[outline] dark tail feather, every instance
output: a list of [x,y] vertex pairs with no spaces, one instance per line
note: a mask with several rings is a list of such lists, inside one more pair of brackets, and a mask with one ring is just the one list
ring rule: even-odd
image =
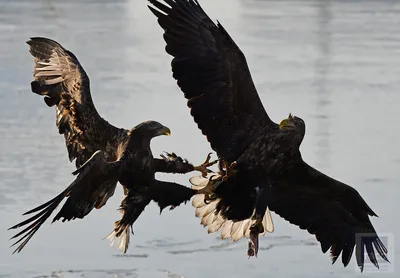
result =
[[156,202],[160,208],[160,214],[162,213],[163,209],[169,206],[173,209],[183,203],[185,203],[191,199],[196,193],[196,190],[192,189],[176,183],[161,181],[156,180],[152,187],[150,189],[150,193],[149,195],[152,200]]
[[110,197],[114,194],[118,178],[119,162],[105,162],[104,154],[100,151],[97,151],[80,167],[71,174],[78,175],[71,185],[72,189],[65,203],[53,220],[53,222],[60,220],[63,222],[72,220],[77,218],[82,219],[91,212],[94,208],[99,209],[104,206]]
[[23,235],[19,240],[14,243],[11,247],[14,246],[22,241],[22,243],[14,250],[13,254],[16,252],[20,252],[25,246],[42,225],[49,217],[52,213],[66,196],[67,194],[67,189],[60,194],[54,198],[47,202],[23,214],[26,215],[31,213],[38,212],[38,213],[26,220],[17,224],[7,230],[19,228],[26,225],[31,224],[23,230],[9,239],[13,239]]
[[[91,212],[94,208],[99,209],[107,203],[108,199],[112,197],[115,191],[116,185],[115,187],[116,181],[112,179],[110,182],[104,183],[107,184],[103,189],[98,191],[92,192],[92,195],[83,195],[82,192],[72,193],[55,217],[54,217],[52,223],[61,219],[62,222],[74,220],[75,218],[82,219]],[[94,199],[92,198],[97,197]]]

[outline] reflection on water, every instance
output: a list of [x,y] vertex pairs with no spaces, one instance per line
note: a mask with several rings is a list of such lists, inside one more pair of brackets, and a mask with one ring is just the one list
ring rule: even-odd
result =
[[[346,270],[338,263],[331,267],[328,254],[321,254],[320,247],[312,236],[274,215],[276,233],[262,237],[259,258],[248,260],[246,254],[247,241],[235,243],[220,240],[202,228],[189,205],[159,214],[156,205],[149,206],[137,223],[127,256],[122,256],[103,239],[110,232],[119,216],[117,209],[122,196],[120,189],[103,209],[91,213],[87,218],[66,223],[45,224],[21,254],[11,256],[8,238],[13,234],[5,229],[23,219],[21,213],[47,200],[63,189],[72,179],[73,165],[68,162],[63,139],[57,134],[54,111],[46,107],[40,98],[29,92],[33,63],[25,41],[32,36],[46,36],[59,41],[78,56],[90,78],[94,101],[101,115],[114,124],[128,129],[143,120],[156,119],[171,127],[172,137],[153,140],[154,154],[172,150],[195,163],[201,162],[210,148],[190,116],[184,99],[170,74],[170,57],[165,53],[162,32],[143,1],[48,1],[4,1],[0,3],[0,142],[0,277],[247,277],[288,277],[354,277],[352,262]],[[213,19],[219,19],[245,53],[255,82],[265,107],[275,122],[292,112],[306,120],[307,133],[301,149],[305,160],[327,173],[354,186],[381,217],[372,221],[378,231],[396,235],[399,227],[396,214],[399,178],[400,152],[397,143],[400,133],[397,114],[400,98],[400,8],[398,1],[345,1],[341,0],[307,1],[230,0],[228,7],[225,1],[202,0],[203,7]],[[159,174],[160,178],[187,184],[189,175],[172,175]],[[398,277],[394,272],[386,277]],[[364,272],[365,278],[374,275]]]
[[318,27],[317,34],[317,49],[318,55],[315,62],[315,77],[314,84],[317,97],[315,104],[316,108],[316,115],[318,139],[316,151],[318,159],[317,158],[315,167],[320,167],[322,170],[330,167],[330,120],[330,88],[326,85],[326,80],[329,76],[329,70],[331,59],[331,36],[330,25],[332,21],[332,10],[331,1],[327,0],[322,2],[318,5],[317,16]]

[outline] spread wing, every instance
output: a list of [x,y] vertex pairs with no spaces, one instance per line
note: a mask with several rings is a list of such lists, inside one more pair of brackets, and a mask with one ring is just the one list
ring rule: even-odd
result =
[[[191,109],[191,115],[218,155],[229,162],[235,160],[247,147],[251,141],[253,136],[261,127],[276,126],[270,119],[263,107],[255,87],[244,55],[220,23],[216,25],[203,10],[196,0],[149,0],[159,11],[149,6],[150,9],[158,19],[158,23],[165,30],[164,37],[166,44],[166,52],[173,56],[172,65],[173,75],[188,101],[188,105]],[[170,7],[161,3],[166,2]]]
[[25,215],[37,212],[33,216],[15,225],[8,229],[14,229],[29,225],[11,238],[19,238],[12,246],[20,243],[14,252],[20,252],[63,200],[65,197],[67,200],[53,220],[53,222],[60,219],[69,221],[76,218],[84,218],[93,208],[100,209],[114,193],[118,181],[119,173],[121,167],[121,161],[108,162],[105,157],[103,152],[97,150],[91,158],[72,174],[79,175],[66,189],[54,198],[47,202],[23,214]]
[[381,257],[387,261],[387,250],[377,235],[368,216],[377,216],[354,188],[327,176],[308,165],[303,161],[299,161],[294,167],[289,174],[284,176],[284,180],[271,186],[268,193],[268,204],[270,209],[291,223],[296,225],[314,235],[321,244],[321,249],[325,253],[330,247],[333,264],[342,253],[342,262],[346,267],[352,256],[353,250],[356,245],[356,258],[358,266],[363,270],[364,260],[364,246],[372,263],[379,266],[374,251],[374,247]]
[[79,167],[92,156],[94,152],[100,149],[104,151],[107,149],[107,143],[113,141],[113,137],[118,135],[119,130],[100,117],[94,105],[91,97],[89,79],[87,75],[74,54],[64,48],[58,42],[45,38],[36,37],[30,39],[27,43],[30,47],[30,52],[34,58],[34,81],[31,82],[31,88],[34,93],[45,96],[44,100],[49,107],[56,106],[56,124],[60,134],[64,135],[70,161],[76,160],[76,166]]

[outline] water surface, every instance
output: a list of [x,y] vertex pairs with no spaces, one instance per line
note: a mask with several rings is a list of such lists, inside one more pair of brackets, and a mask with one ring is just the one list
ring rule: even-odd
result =
[[[354,257],[346,270],[339,261],[332,267],[328,254],[322,254],[314,237],[274,215],[276,233],[262,237],[259,258],[247,260],[245,239],[235,244],[218,239],[218,234],[209,235],[194,216],[194,210],[188,205],[159,215],[157,207],[152,203],[137,222],[128,256],[122,256],[102,239],[109,233],[120,216],[116,210],[123,195],[120,189],[103,209],[93,212],[85,219],[66,223],[44,224],[21,254],[11,255],[8,238],[14,234],[6,229],[21,220],[23,212],[46,201],[65,188],[72,180],[73,165],[68,161],[63,139],[56,130],[54,110],[46,107],[40,98],[29,91],[33,62],[25,42],[32,36],[45,36],[55,39],[77,55],[90,77],[94,101],[100,114],[115,125],[129,128],[144,120],[153,119],[160,121],[172,129],[172,136],[155,139],[152,146],[155,154],[172,150],[195,163],[201,163],[210,148],[191,118],[184,99],[170,73],[170,57],[165,53],[161,30],[152,14],[148,11],[144,0],[118,1],[2,1],[0,5],[0,238],[0,277],[269,277],[352,277],[356,276]],[[398,1],[333,1],[201,0],[203,6],[212,19],[219,19],[246,55],[255,82],[265,107],[272,118],[277,122],[291,112],[307,121],[307,133],[301,148],[305,160],[322,171],[355,187],[380,217],[372,220],[377,230],[395,238],[399,231],[398,210],[400,151],[398,144],[400,129],[397,116],[400,98],[400,5]],[[188,184],[189,175],[163,175],[158,178]],[[394,240],[390,245],[399,256],[400,245]],[[382,274],[365,272],[362,277],[382,277]],[[383,274],[387,277],[399,277],[395,273]]]

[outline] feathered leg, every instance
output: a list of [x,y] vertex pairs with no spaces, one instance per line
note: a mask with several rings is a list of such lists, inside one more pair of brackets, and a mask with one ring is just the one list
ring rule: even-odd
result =
[[120,220],[115,222],[115,226],[113,231],[106,238],[111,241],[111,247],[117,239],[118,242],[118,248],[125,254],[128,249],[130,241],[130,233],[134,234],[132,227],[134,223],[138,218],[145,208],[150,202],[150,199],[141,195],[133,194],[129,192],[122,202],[120,208],[120,210],[123,216]]
[[272,218],[268,215],[267,220],[263,222],[266,212],[269,214],[268,205],[267,193],[267,189],[258,187],[256,189],[256,193],[255,212],[253,218],[255,222],[250,228],[250,234],[247,254],[249,257],[253,256],[257,257],[259,246],[259,234],[263,234],[266,230],[267,231],[271,232],[271,226],[273,230]]
[[124,254],[127,251],[130,240],[130,234],[132,226],[149,203],[152,200],[158,203],[161,213],[164,208],[168,206],[172,209],[184,202],[185,203],[190,200],[192,196],[197,192],[190,188],[175,183],[155,180],[152,185],[141,192],[125,188],[127,194],[126,198],[122,201],[120,209],[123,215],[121,220],[115,222],[115,229],[107,237],[111,242],[111,246],[118,238],[118,247]]

